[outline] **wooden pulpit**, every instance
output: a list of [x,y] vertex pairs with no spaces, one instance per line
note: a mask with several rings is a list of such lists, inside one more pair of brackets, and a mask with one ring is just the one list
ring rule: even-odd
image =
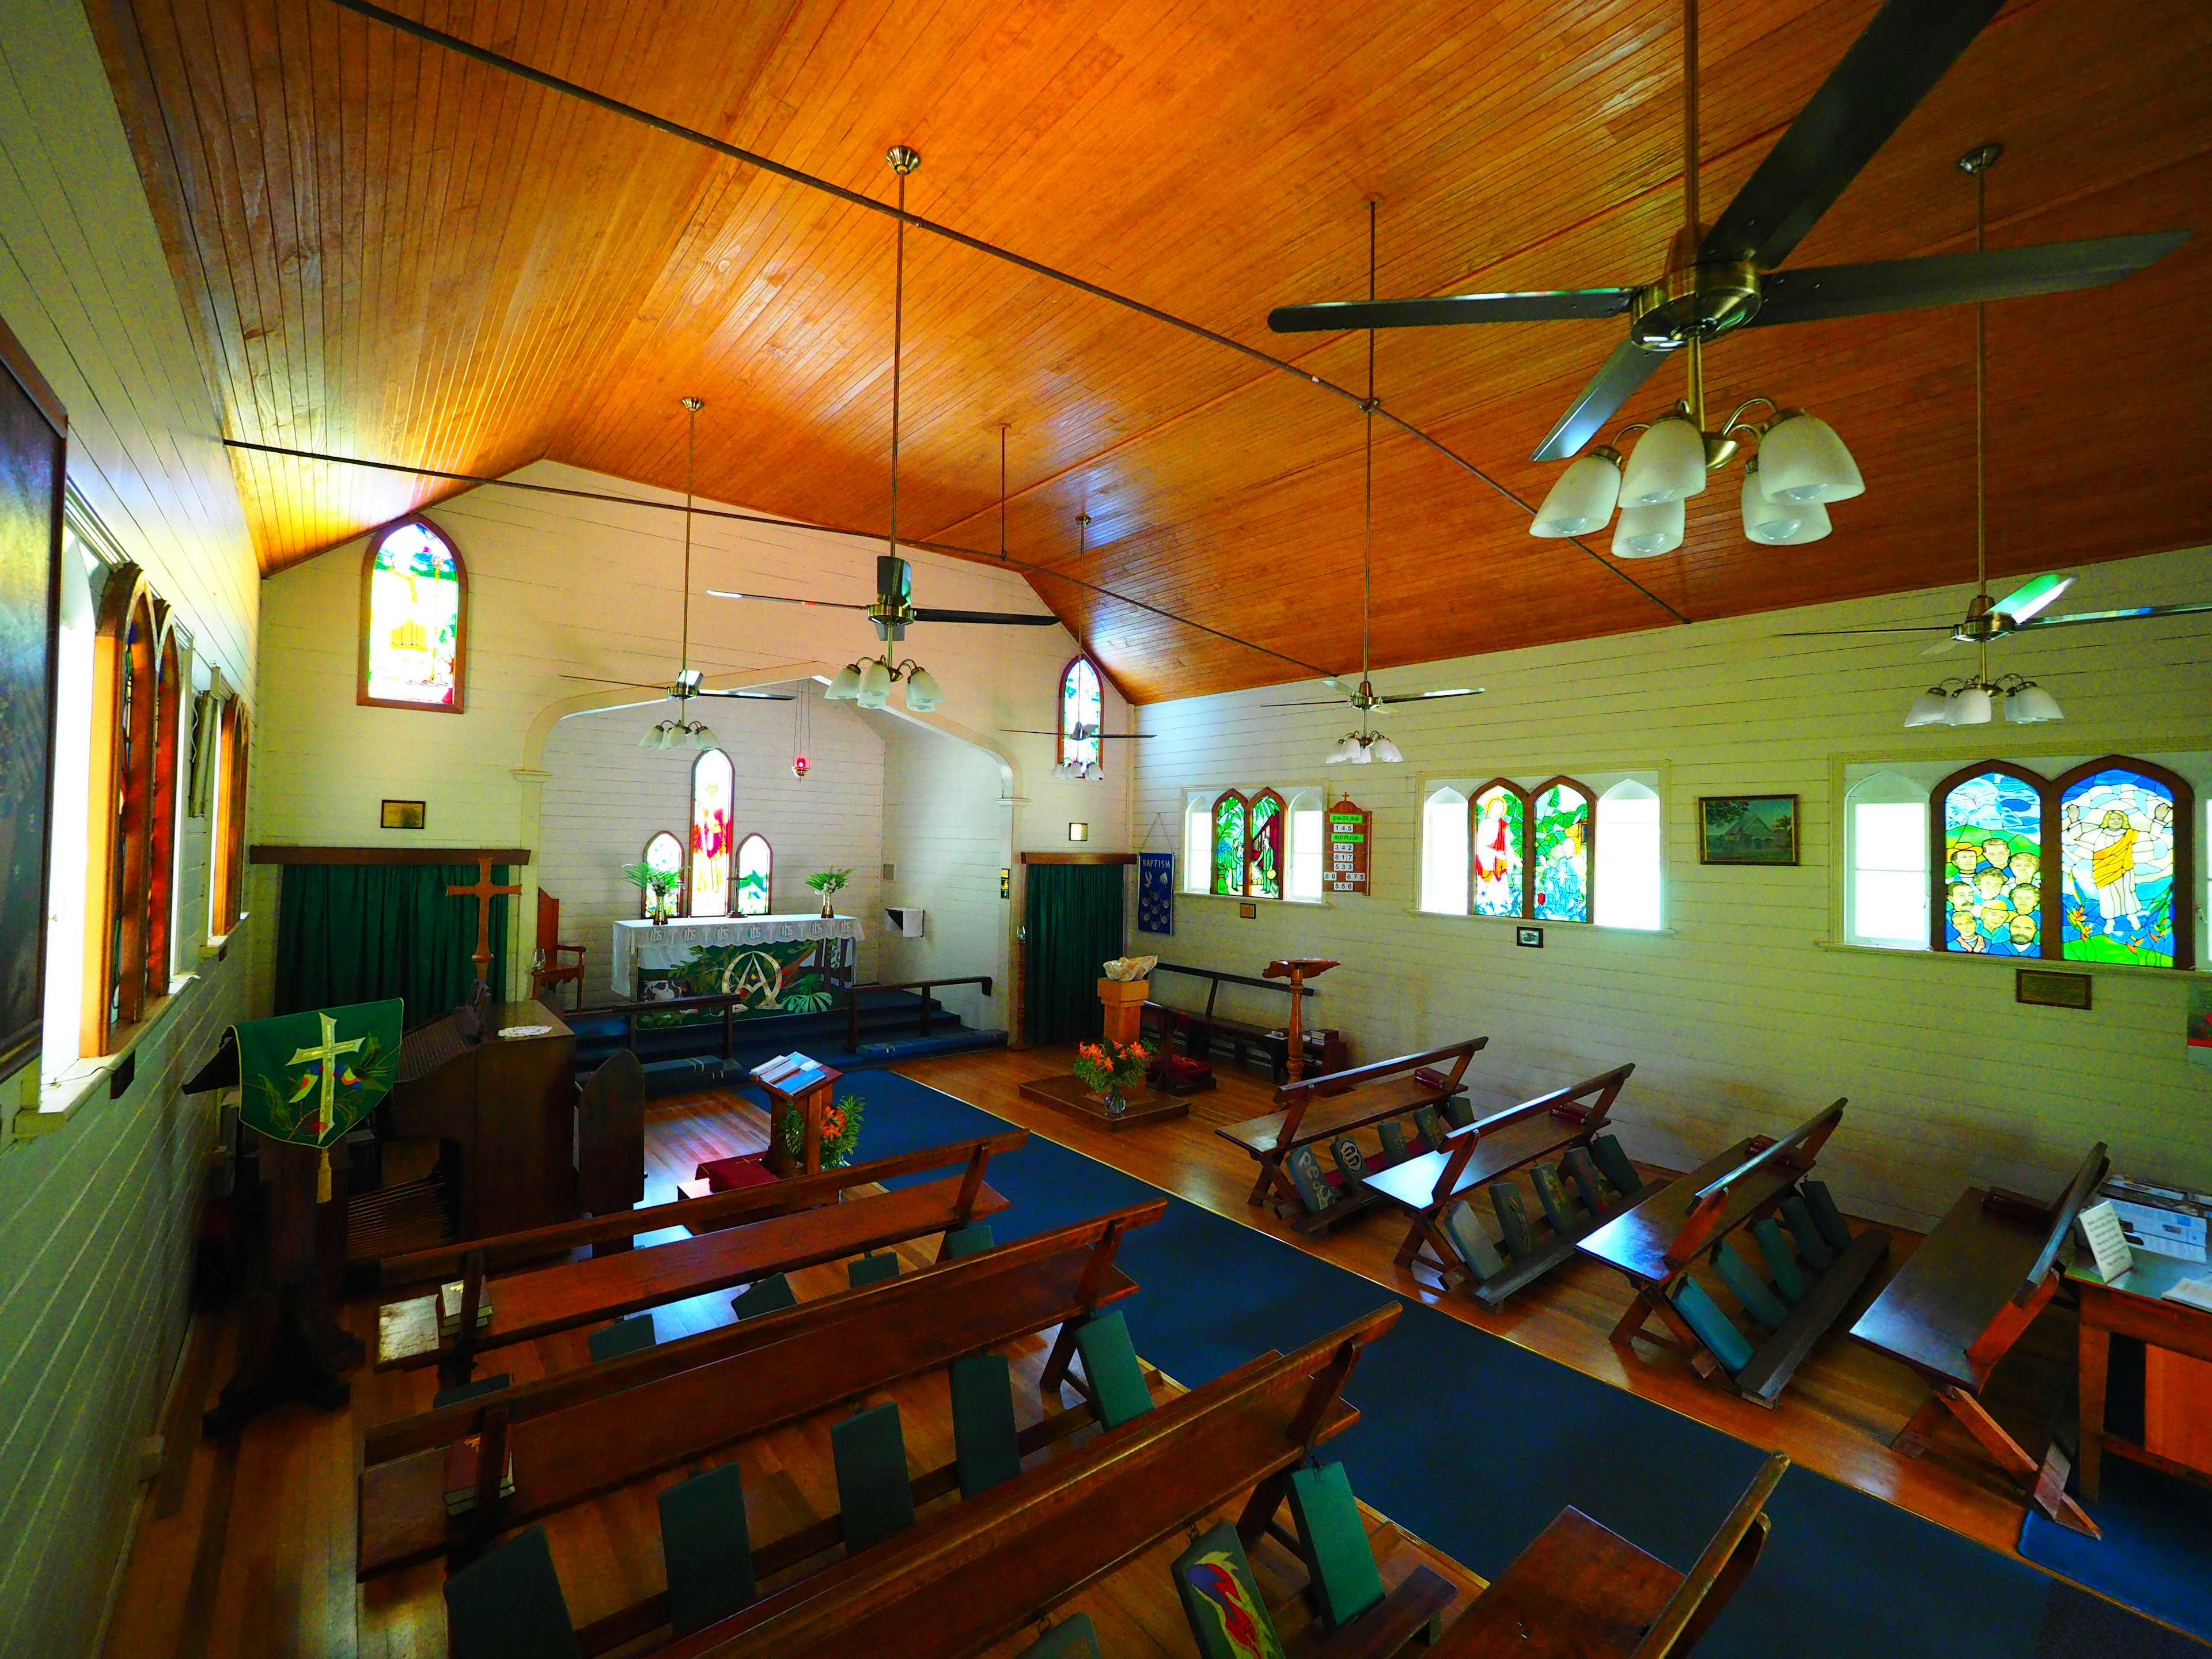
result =
[[[820,1173],[823,1109],[832,1101],[834,1086],[844,1074],[832,1067],[820,1066],[818,1079],[795,1092],[789,1092],[775,1083],[755,1079],[771,1103],[767,1168],[779,1177]],[[801,1115],[801,1153],[795,1159],[787,1146],[784,1125],[793,1112]]]
[[1303,986],[1307,978],[1316,977],[1340,963],[1338,959],[1290,958],[1270,961],[1263,969],[1263,976],[1269,979],[1285,979],[1289,981],[1290,1009],[1286,1030],[1287,1045],[1285,1060],[1287,1084],[1294,1085],[1302,1079],[1304,1067],[1304,1037],[1302,1024]]

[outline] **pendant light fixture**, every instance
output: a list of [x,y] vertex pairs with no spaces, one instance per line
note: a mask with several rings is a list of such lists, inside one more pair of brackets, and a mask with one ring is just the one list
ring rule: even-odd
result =
[[696,416],[704,401],[694,396],[679,400],[687,415],[686,443],[686,484],[684,528],[683,588],[679,672],[670,690],[678,702],[678,717],[665,719],[648,730],[640,740],[640,747],[659,750],[683,749],[702,750],[717,747],[717,740],[709,727],[685,715],[686,704],[703,678],[690,669],[688,661],[688,619],[690,587]]
[[[1972,678],[1948,678],[1929,688],[1913,702],[1903,723],[1909,729],[1936,726],[1962,726],[1990,723],[1996,699],[2002,699],[2006,720],[2015,724],[2041,723],[2063,720],[2064,712],[2052,694],[2014,672],[1992,681],[1989,674],[1989,636],[1978,641],[1978,665]],[[1969,616],[1986,615],[1993,607],[1988,579],[1986,536],[1986,301],[1975,302],[1975,526],[1978,594]],[[2004,152],[2002,143],[1993,142],[1978,147],[1959,159],[1958,167],[1975,180],[1976,252],[1983,251],[1986,214],[1986,173]],[[2049,594],[2055,599],[2063,584]]]
[[[835,675],[824,697],[830,701],[850,701],[866,710],[886,708],[894,686],[904,682],[906,708],[916,714],[929,713],[942,704],[942,691],[933,676],[912,658],[896,661],[889,648],[878,657],[857,659]],[[919,153],[902,143],[887,151],[886,161],[897,177],[890,461],[890,500],[887,556],[899,559],[898,531],[902,371],[903,257],[906,227],[906,179],[921,163]],[[903,638],[903,627],[893,627],[885,637],[893,645]]]
[[[1363,538],[1362,544],[1363,585],[1361,690],[1365,695],[1370,679],[1371,630],[1374,416],[1380,402],[1376,394],[1376,330],[1368,329],[1366,395],[1361,404],[1364,416]],[[1342,735],[1324,758],[1324,765],[1402,763],[1402,753],[1388,737],[1372,729],[1372,705],[1362,702],[1359,729]],[[1377,202],[1370,199],[1370,301],[1376,297]]]
[[794,705],[792,771],[795,779],[805,780],[810,769],[811,679],[802,679],[799,684],[799,695]]

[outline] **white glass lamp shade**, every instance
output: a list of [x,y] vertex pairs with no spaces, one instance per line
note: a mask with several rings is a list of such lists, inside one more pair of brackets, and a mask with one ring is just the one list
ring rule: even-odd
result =
[[1801,521],[1796,532],[1771,545],[1801,545],[1823,539],[1832,533],[1832,525],[1825,506],[1818,501],[1790,504],[1790,509],[1800,516]]
[[1602,446],[1575,459],[1551,489],[1531,525],[1530,534],[1540,538],[1560,538],[1583,534],[1602,527],[1611,518],[1621,495],[1622,477],[1619,454]]
[[848,701],[856,699],[859,691],[861,676],[860,665],[851,664],[836,672],[824,694],[826,701]]
[[1802,411],[1789,411],[1767,429],[1760,439],[1759,459],[1762,485],[1770,499],[1793,503],[1828,503],[1863,495],[1865,485],[1856,463],[1839,437],[1824,421]]
[[640,739],[639,746],[649,750],[660,750],[667,748],[668,724],[665,721],[657,724],[647,731]]
[[1948,699],[1941,687],[1932,688],[1916,700],[1906,714],[1904,724],[1907,729],[1948,724]]
[[1376,761],[1386,763],[1398,763],[1403,761],[1402,754],[1395,743],[1384,736],[1377,735],[1371,747],[1372,758]]
[[1679,499],[1624,508],[1616,524],[1610,550],[1616,557],[1630,559],[1659,556],[1679,548],[1685,536],[1686,511],[1683,501]]
[[1347,758],[1347,763],[1356,765],[1364,765],[1371,763],[1374,758],[1370,743],[1353,739],[1353,751]]
[[1097,762],[1092,762],[1085,767],[1081,775],[1085,781],[1094,782],[1103,781],[1104,777],[1103,768]]
[[889,667],[880,659],[870,659],[860,670],[855,701],[861,708],[881,709],[887,706],[891,683]]
[[1705,447],[1701,432],[1686,415],[1677,413],[1662,418],[1638,439],[1630,455],[1620,485],[1620,501],[1626,507],[1648,507],[1681,500],[1703,491],[1707,481]]
[[1756,543],[1772,545],[1790,545],[1805,525],[1804,504],[1773,501],[1766,495],[1759,478],[1757,461],[1747,465],[1741,500],[1743,529],[1747,538]]
[[2026,724],[2058,720],[2063,718],[2063,709],[2052,695],[2035,684],[2020,686],[2006,696],[2006,717],[2011,722]]
[[1324,759],[1324,764],[1332,766],[1347,763],[1357,751],[1358,747],[1355,738],[1347,735],[1336,742]]
[[911,671],[907,679],[906,704],[915,713],[927,713],[936,708],[942,702],[941,690],[933,676],[925,669],[917,665]]
[[717,740],[712,731],[702,724],[694,724],[690,729],[690,742],[693,748],[702,751],[718,747]]
[[1988,690],[1974,686],[1970,686],[1950,695],[1945,714],[1945,724],[1954,726],[1976,726],[1989,723],[1991,717],[1991,700]]

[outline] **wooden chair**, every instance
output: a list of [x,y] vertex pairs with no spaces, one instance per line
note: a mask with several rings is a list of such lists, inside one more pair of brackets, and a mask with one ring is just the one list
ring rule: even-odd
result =
[[[452,1337],[439,1335],[434,1296],[386,1304],[380,1316],[379,1370],[438,1365],[447,1386],[467,1380],[478,1353],[583,1325],[602,1323],[678,1300],[961,1227],[1006,1207],[1006,1200],[982,1179],[991,1157],[1021,1146],[1028,1132],[1012,1131],[722,1194],[391,1258],[382,1267],[386,1285],[442,1279],[459,1268],[463,1285],[459,1324]],[[691,1227],[692,1237],[583,1261],[559,1260],[575,1248],[656,1231],[672,1224]],[[936,1181],[838,1201],[848,1188],[948,1166],[961,1172]],[[492,1267],[549,1259],[556,1264],[489,1280]],[[477,1317],[487,1297],[492,1311],[488,1323]]]
[[582,1006],[585,945],[560,942],[560,902],[542,887],[538,890],[535,951],[532,969],[532,997],[543,999],[548,988],[567,983],[574,986],[574,1007],[579,1012]]
[[[912,1651],[920,1632],[934,1656],[972,1655],[1016,1635],[1079,1590],[1249,1492],[1234,1530],[1247,1548],[1268,1529],[1284,1503],[1290,1474],[1310,1459],[1313,1449],[1358,1420],[1340,1393],[1364,1348],[1388,1330],[1400,1313],[1395,1302],[1287,1356],[1267,1354],[1006,1482],[976,1500],[963,1503],[660,1650],[669,1659],[831,1658]],[[1395,1653],[1390,1631],[1406,1624],[1405,1640],[1427,1628],[1453,1598],[1449,1583],[1422,1568],[1377,1607],[1334,1632],[1311,1650],[1322,1659]]]
[[2066,1488],[2070,1461],[2055,1442],[2039,1462],[1984,1408],[1979,1398],[1994,1369],[2051,1298],[2063,1275],[2063,1254],[2081,1208],[2091,1200],[2110,1170],[2105,1144],[2095,1144],[2056,1202],[2046,1205],[2023,1194],[1978,1188],[1965,1192],[1852,1327],[1851,1336],[1912,1368],[1935,1391],[1891,1443],[1910,1457],[1924,1453],[1946,1413],[1954,1417],[2054,1521],[2090,1537],[2102,1534]]
[[1380,1201],[1374,1194],[1346,1186],[1343,1196],[1317,1212],[1309,1208],[1285,1163],[1302,1147],[1328,1144],[1344,1134],[1446,1102],[1462,1091],[1462,1078],[1474,1054],[1487,1044],[1485,1036],[1414,1054],[1402,1056],[1282,1087],[1276,1091],[1277,1112],[1220,1127],[1215,1133],[1245,1152],[1261,1165],[1248,1202],[1257,1206],[1273,1202],[1277,1214],[1303,1231],[1319,1231]]
[[[1698,1376],[1726,1382],[1746,1398],[1771,1409],[1799,1364],[1837,1319],[1888,1249],[1889,1234],[1878,1227],[1852,1236],[1820,1184],[1805,1181],[1820,1149],[1841,1121],[1845,1102],[1840,1099],[1781,1139],[1749,1136],[1581,1238],[1577,1249],[1620,1270],[1635,1288],[1635,1298],[1610,1337],[1625,1355],[1638,1336],[1685,1352]],[[1690,1271],[1706,1259],[1765,1333],[1755,1346],[1738,1329]],[[1737,1249],[1733,1234],[1754,1238],[1765,1277]],[[1644,1327],[1656,1316],[1668,1334],[1653,1335]],[[1788,1223],[1789,1238],[1773,1218],[1778,1212]]]
[[[1634,1067],[1631,1064],[1494,1114],[1448,1133],[1444,1148],[1408,1158],[1363,1177],[1366,1188],[1407,1214],[1409,1229],[1395,1260],[1404,1268],[1430,1268],[1445,1291],[1462,1283],[1482,1305],[1496,1310],[1510,1296],[1573,1255],[1577,1243],[1623,1209],[1659,1191],[1659,1184],[1643,1182],[1605,1130],[1608,1112]],[[1463,1234],[1464,1227],[1482,1224],[1453,1213],[1479,1189],[1544,1158],[1565,1153],[1560,1171],[1547,1171],[1537,1188],[1553,1231],[1542,1243],[1507,1223],[1502,1254],[1484,1232],[1479,1240]],[[1571,1193],[1579,1194],[1582,1213],[1576,1216]]]
[[[659,1472],[697,1462],[728,1446],[819,1413],[827,1400],[860,1397],[1056,1326],[1064,1333],[1042,1379],[1048,1402],[1067,1371],[1073,1327],[1137,1288],[1114,1262],[1125,1231],[1160,1218],[1165,1200],[1156,1200],[859,1290],[848,1290],[639,1352],[384,1424],[365,1435],[358,1485],[357,1577],[363,1579],[439,1557],[470,1559],[501,1534]],[[755,1569],[763,1579],[836,1546],[843,1535],[834,1522],[754,1550]],[[468,1512],[449,1520],[445,1505],[447,1448],[474,1439],[478,1496]],[[586,1650],[625,1640],[667,1622],[665,1597],[586,1631]],[[1021,1451],[1034,1451],[1096,1420],[1088,1407],[1056,1413],[1023,1434]],[[915,1482],[916,1504],[957,1487],[957,1469],[947,1465]],[[514,1492],[501,1498],[499,1474],[512,1468]]]
[[1430,1652],[1430,1659],[1679,1659],[1690,1653],[1755,1565],[1770,1528],[1762,1507],[1790,1462],[1778,1453],[1770,1457],[1687,1575],[1680,1573],[1570,1505],[1510,1564]]

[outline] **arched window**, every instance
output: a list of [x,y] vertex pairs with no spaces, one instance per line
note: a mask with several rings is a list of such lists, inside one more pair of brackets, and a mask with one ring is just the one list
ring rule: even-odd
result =
[[150,807],[148,822],[148,870],[143,974],[145,1001],[165,996],[172,974],[172,946],[181,723],[185,692],[178,641],[165,605],[157,600],[154,608],[159,634],[156,651],[153,743],[149,762],[151,770]]
[[1102,764],[1103,698],[1100,676],[1092,662],[1080,654],[1066,665],[1060,684],[1058,757],[1060,763],[1085,766]]
[[1309,790],[1294,793],[1288,802],[1288,876],[1285,896],[1296,902],[1318,902],[1323,896],[1325,854],[1324,801],[1321,791]]
[[210,933],[218,937],[227,935],[237,924],[242,913],[250,720],[240,700],[234,695],[224,701],[217,724],[216,802],[210,818]]
[[750,834],[738,845],[736,855],[737,886],[737,914],[742,916],[764,915],[770,913],[773,851],[766,838],[757,834]]
[[1533,793],[1530,872],[1531,915],[1536,919],[1587,923],[1591,920],[1595,869],[1595,837],[1591,799],[1588,790],[1563,776],[1547,781]]
[[[1845,799],[1846,939],[1850,943],[1896,949],[1925,949],[1929,943],[1928,803],[1925,791],[1899,774],[1885,771],[1863,780],[1850,789]],[[1608,882],[1614,849],[1608,841]]]
[[1527,848],[1528,795],[1516,786],[1500,778],[1477,788],[1468,806],[1468,900],[1461,908],[1479,915],[1515,917],[1527,916]]
[[694,766],[689,915],[703,917],[723,916],[732,914],[732,822],[734,782],[733,767],[726,753],[718,749],[701,752]]
[[1248,846],[1245,892],[1254,897],[1280,898],[1283,895],[1286,833],[1285,803],[1274,789],[1264,788],[1250,799],[1248,812]]
[[1932,797],[1931,839],[1939,866],[1933,873],[1934,895],[1939,896],[1941,921],[1930,922],[1931,945],[1936,950],[1994,956],[2043,956],[2045,924],[2043,866],[2046,824],[2045,783],[2034,775],[2007,763],[1990,760],[1956,772],[1938,785]]
[[1211,891],[1217,894],[1243,896],[1248,854],[1247,803],[1244,797],[1232,790],[1218,796],[1211,809],[1212,836],[1210,847]]
[[[679,878],[672,911],[678,915],[685,913],[681,882],[684,864],[684,844],[673,832],[664,830],[654,835],[645,846],[642,860],[650,869],[674,872]],[[646,915],[647,894],[640,889],[640,915]]]
[[1210,891],[1212,880],[1212,809],[1211,803],[1200,795],[1187,799],[1184,818],[1183,852],[1183,884],[1185,890],[1201,893]]
[[1623,780],[1607,791],[1597,802],[1596,823],[1606,848],[1606,881],[1597,895],[1596,922],[1611,927],[1656,931],[1662,925],[1661,891],[1662,844],[1660,799],[1653,790],[1633,780]]
[[467,598],[465,566],[450,541],[427,520],[412,519],[390,527],[374,538],[363,561],[358,703],[370,706],[459,713],[463,708]]
[[146,1012],[148,917],[156,719],[159,702],[158,639],[151,592],[135,565],[112,570],[101,595],[95,644],[90,763],[96,815],[90,827],[81,1051],[88,1058],[114,1052],[123,1033]]
[[2064,960],[2187,968],[2193,963],[2193,894],[2189,827],[2193,820],[2193,794],[2186,781],[2160,766],[2113,755],[2073,769],[2054,781],[2061,852],[2058,937]]
[[1463,915],[1468,910],[1469,814],[1467,797],[1449,786],[1431,792],[1423,805],[1422,854],[1419,908],[1445,914]]

